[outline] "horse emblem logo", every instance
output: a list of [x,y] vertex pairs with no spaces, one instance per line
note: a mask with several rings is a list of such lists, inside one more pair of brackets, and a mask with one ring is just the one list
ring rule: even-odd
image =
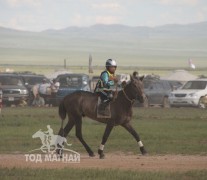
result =
[[47,131],[42,131],[41,129],[36,132],[32,135],[32,138],[40,138],[42,145],[39,149],[31,150],[33,151],[40,150],[44,153],[53,153],[57,150],[63,150],[64,148],[64,144],[68,145],[66,146],[70,146],[73,144],[68,144],[66,138],[59,135],[54,135],[53,130],[50,126],[51,125],[47,125]]

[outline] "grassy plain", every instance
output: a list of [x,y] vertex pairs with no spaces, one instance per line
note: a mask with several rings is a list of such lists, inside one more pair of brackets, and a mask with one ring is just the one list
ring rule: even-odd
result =
[[[207,143],[206,139],[207,135],[207,122],[206,124],[207,116],[207,110],[188,108],[172,108],[168,109],[156,108],[151,108],[147,109],[143,108],[135,108],[134,111],[133,124],[135,128],[139,133],[150,154],[197,154],[206,155]],[[24,153],[36,148],[41,144],[40,139],[32,139],[31,136],[40,129],[47,131],[46,125],[50,124],[56,134],[58,133],[60,126],[60,119],[58,116],[58,108],[29,108],[7,108],[3,109],[0,124],[0,144],[5,144],[0,147],[0,153]],[[136,142],[127,131],[119,126],[114,128],[105,149],[108,152],[120,151],[126,152],[139,153]],[[105,125],[91,120],[87,118],[84,118],[83,123],[83,132],[85,139],[95,152],[101,140],[105,127]],[[74,151],[85,152],[85,150],[75,136],[74,128],[68,138],[68,141],[73,144]]]
[[[207,111],[195,108],[171,108],[167,109],[159,108],[134,108],[133,124],[135,128],[139,133],[150,155],[182,154],[183,155],[207,155]],[[60,119],[58,116],[58,109],[54,107],[52,108],[3,108],[0,120],[0,154],[22,154],[27,153],[31,150],[41,146],[40,139],[32,139],[32,134],[41,129],[47,131],[46,125],[50,124],[54,131],[54,134],[57,134],[60,127]],[[135,171],[104,169],[72,169],[68,168],[60,169],[40,169],[22,168],[18,167],[11,169],[0,167],[0,179],[67,179],[151,179],[155,180],[174,179],[199,179],[203,180],[207,178],[207,170],[196,170],[180,172],[156,171],[141,171],[137,172]],[[130,134],[121,127],[115,127],[110,136],[105,148],[105,154],[117,152],[139,154],[137,144]],[[96,153],[99,144],[106,125],[84,118],[83,125],[83,134],[86,141]],[[67,139],[69,143],[72,143],[72,149],[80,153],[85,153],[85,150],[75,136],[75,132],[73,129]]]
[[[57,71],[66,70],[73,73],[82,73],[89,74],[89,77],[90,76],[95,76],[100,75],[100,73],[106,68],[103,66],[95,66],[93,69],[93,74],[88,73],[88,67],[86,66],[69,66],[69,64],[65,70],[62,66],[54,66],[48,65],[43,66],[33,65],[0,65],[0,71],[4,71],[8,68],[13,70],[16,72],[21,72],[28,71],[40,74],[48,75],[53,73]],[[195,75],[203,75],[207,76],[207,63],[205,67],[193,70],[189,68],[173,67],[153,67],[149,66],[149,67],[129,66],[118,66],[116,73],[117,74],[123,74],[121,73],[131,74],[134,72],[132,71],[137,71],[142,75],[151,74],[155,74],[160,76],[164,76],[168,74],[174,70],[180,69],[184,69]]]

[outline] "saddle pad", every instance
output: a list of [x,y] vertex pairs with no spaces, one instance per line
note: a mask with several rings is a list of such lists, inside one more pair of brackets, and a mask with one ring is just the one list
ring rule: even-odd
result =
[[111,118],[111,116],[110,103],[107,104],[107,106],[103,106],[103,104],[101,104],[101,100],[99,96],[98,98],[97,109],[97,118]]

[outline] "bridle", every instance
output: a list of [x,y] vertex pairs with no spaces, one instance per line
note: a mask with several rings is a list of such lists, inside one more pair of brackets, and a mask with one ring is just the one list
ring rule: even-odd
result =
[[125,97],[132,105],[135,101],[135,97],[134,99],[130,99],[126,93],[124,89],[124,87],[122,90]]
[[125,97],[131,104],[131,105],[135,102],[136,98],[130,99],[128,95],[126,94],[125,89],[124,87],[122,90]]

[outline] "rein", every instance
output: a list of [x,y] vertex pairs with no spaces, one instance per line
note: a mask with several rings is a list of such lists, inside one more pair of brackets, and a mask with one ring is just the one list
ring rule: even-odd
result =
[[135,99],[130,99],[124,90],[125,89],[122,90],[124,95],[127,100],[131,102],[132,105],[135,101]]

